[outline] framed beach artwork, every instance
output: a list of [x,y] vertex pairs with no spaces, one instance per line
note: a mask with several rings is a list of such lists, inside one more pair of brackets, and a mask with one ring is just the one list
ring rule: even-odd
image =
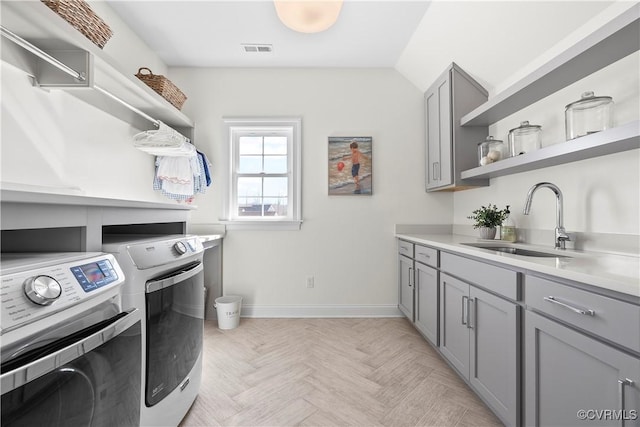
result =
[[372,137],[328,137],[328,195],[372,195]]

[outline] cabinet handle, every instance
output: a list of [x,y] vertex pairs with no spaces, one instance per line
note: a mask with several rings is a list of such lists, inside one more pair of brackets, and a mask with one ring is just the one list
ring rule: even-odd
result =
[[627,378],[623,379],[618,379],[618,391],[621,413],[622,413],[621,422],[621,426],[624,427],[625,425],[625,386],[629,386],[633,385],[633,381]]
[[[434,162],[433,165],[433,180],[436,181],[438,180],[440,174],[439,173],[439,162]],[[435,172],[438,171],[438,173]]]
[[562,302],[557,299],[553,296],[549,296],[542,298],[546,301],[559,305],[568,309],[576,313],[583,315],[595,316],[595,311],[590,309],[583,309],[574,307],[568,304]]
[[411,287],[412,287],[412,272],[413,268],[411,267],[408,268],[409,277],[409,281],[408,286]]
[[468,297],[463,295],[462,298],[462,317],[461,321],[462,325],[467,325],[468,328],[468,326],[467,322],[468,318],[468,312],[465,313],[466,310],[468,310],[468,303],[465,303],[465,299],[468,302]]
[[467,311],[467,325],[469,329],[474,329],[474,325],[473,324],[472,326],[471,319],[472,317],[471,312],[472,306],[474,315],[473,313],[474,324],[476,323],[475,313],[477,311],[473,305],[475,304],[476,299],[467,298],[467,306],[468,304]]
[[431,256],[426,253],[422,252],[418,252],[418,256],[419,255],[426,257],[427,259],[431,258],[429,257]]

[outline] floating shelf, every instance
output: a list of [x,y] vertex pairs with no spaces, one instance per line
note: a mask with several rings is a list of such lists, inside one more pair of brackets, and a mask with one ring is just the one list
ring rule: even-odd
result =
[[[1,20],[4,27],[40,48],[44,50],[60,50],[69,49],[87,51],[92,57],[93,67],[91,80],[102,88],[155,119],[160,120],[172,127],[182,130],[191,128],[195,125],[189,118],[133,75],[122,70],[114,59],[95,45],[40,1],[6,1],[1,4],[2,9]],[[149,122],[109,97],[91,87],[67,89],[68,93],[140,129],[149,129],[153,127]],[[2,60],[24,70],[30,75],[34,75],[37,64],[30,53],[3,40],[2,45]]]
[[461,118],[461,126],[486,126],[494,123],[617,61],[635,52],[640,50],[640,4],[636,4],[623,13],[540,67],[513,85]]
[[614,153],[640,148],[640,121],[635,121],[625,125],[575,139],[545,147],[535,151],[506,159],[487,165],[467,170],[461,173],[461,179],[493,178],[577,161]]

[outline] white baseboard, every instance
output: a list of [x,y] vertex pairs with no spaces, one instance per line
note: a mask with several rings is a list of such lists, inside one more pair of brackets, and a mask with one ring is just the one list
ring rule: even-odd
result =
[[242,304],[241,317],[262,318],[324,318],[365,317],[402,317],[403,315],[396,305],[288,305],[248,305]]

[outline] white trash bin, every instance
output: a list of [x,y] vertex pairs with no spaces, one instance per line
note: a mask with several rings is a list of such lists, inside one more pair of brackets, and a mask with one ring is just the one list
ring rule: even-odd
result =
[[242,298],[239,296],[223,296],[215,299],[214,309],[216,307],[219,329],[227,330],[228,329],[233,329],[239,326]]

